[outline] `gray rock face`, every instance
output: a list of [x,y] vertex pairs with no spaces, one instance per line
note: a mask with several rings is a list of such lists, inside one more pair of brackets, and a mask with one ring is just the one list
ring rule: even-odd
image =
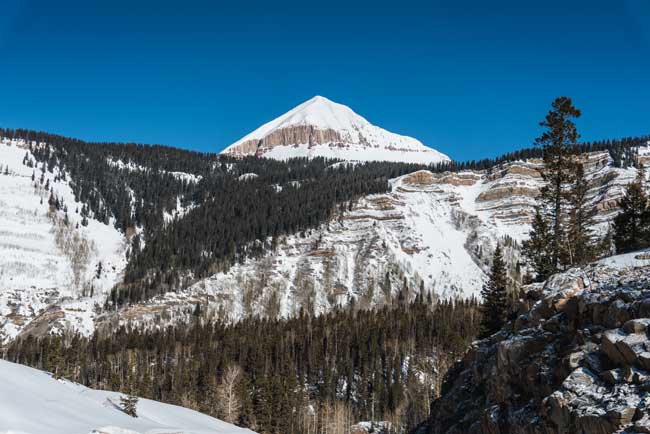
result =
[[552,434],[650,433],[650,340],[649,335],[650,267],[624,270],[607,269],[601,265],[573,270],[553,276],[542,286],[531,287],[521,305],[531,306],[501,332],[481,341],[475,342],[464,358],[450,373],[441,398],[434,403],[430,419],[422,431],[433,434]]

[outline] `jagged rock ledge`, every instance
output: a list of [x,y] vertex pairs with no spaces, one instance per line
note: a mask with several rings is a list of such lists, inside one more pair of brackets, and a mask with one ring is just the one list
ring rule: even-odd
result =
[[431,418],[421,431],[438,434],[482,433],[497,434],[569,434],[650,433],[650,266],[621,270],[598,264],[552,276],[545,284],[530,287],[515,319],[503,330],[487,339],[475,342],[464,358],[450,373],[441,398],[433,405]]

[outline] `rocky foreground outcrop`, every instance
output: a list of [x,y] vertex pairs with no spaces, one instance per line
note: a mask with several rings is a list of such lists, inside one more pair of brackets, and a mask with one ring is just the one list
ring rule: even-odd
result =
[[481,433],[498,434],[567,434],[650,433],[650,267],[620,270],[599,265],[593,265],[581,270],[573,270],[553,276],[545,284],[532,286],[528,291],[517,316],[505,329],[487,339],[475,342],[464,358],[450,374],[442,396],[433,406],[431,417],[423,432],[439,434]]

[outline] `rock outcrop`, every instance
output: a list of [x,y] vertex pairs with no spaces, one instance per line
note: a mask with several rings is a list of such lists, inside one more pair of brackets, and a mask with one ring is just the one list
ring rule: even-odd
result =
[[[314,127],[306,125],[291,126],[293,127],[284,128],[274,131],[261,139],[254,139],[245,141],[238,145],[238,147],[232,150],[232,153],[261,155],[278,146],[293,146],[299,144],[307,144],[311,147],[316,145],[327,144],[331,146],[344,146],[342,135],[338,131],[331,129],[318,129]],[[360,136],[355,139],[353,135],[349,135],[345,138],[348,143],[363,143]]]
[[464,358],[450,373],[441,398],[433,405],[431,419],[422,431],[437,434],[483,433],[496,434],[569,434],[650,433],[650,266],[620,270],[600,264],[555,275],[544,284],[531,286],[521,303],[519,315],[502,331],[484,340],[475,342]]

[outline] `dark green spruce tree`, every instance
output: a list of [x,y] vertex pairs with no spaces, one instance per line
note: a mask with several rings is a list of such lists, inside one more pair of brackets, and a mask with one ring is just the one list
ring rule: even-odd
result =
[[524,242],[523,247],[523,252],[534,271],[536,280],[542,281],[555,272],[555,268],[553,264],[549,250],[551,243],[551,236],[548,222],[541,210],[541,206],[538,205],[535,210],[535,214],[532,221],[529,239]]
[[614,219],[614,241],[617,253],[623,253],[641,249],[650,245],[650,207],[644,187],[645,179],[645,172],[641,166],[638,172],[636,180],[626,186],[625,194],[620,203],[621,213]]
[[589,185],[584,172],[584,168],[582,164],[576,164],[574,184],[570,192],[569,200],[570,204],[570,209],[567,234],[567,246],[569,265],[576,266],[584,265],[594,260],[598,254],[598,243],[595,239],[594,229],[597,210],[591,203],[588,196]]
[[[576,126],[572,119],[579,117],[581,113],[573,104],[570,98],[563,96],[555,99],[552,104],[552,108],[540,125],[546,129],[536,141],[536,146],[542,146],[544,166],[542,173],[545,184],[538,199],[535,219],[530,236],[531,240],[524,245],[524,252],[534,269],[538,280],[544,280],[551,274],[569,263],[567,244],[567,211],[569,203],[569,187],[574,181],[574,166],[573,157],[579,136]],[[535,233],[542,229],[543,233]]]
[[507,311],[508,307],[507,294],[507,278],[505,262],[504,262],[500,245],[497,245],[492,261],[492,265],[488,282],[482,288],[481,293],[483,300],[482,309],[482,318],[480,330],[480,337],[485,338],[500,330],[507,320]]

